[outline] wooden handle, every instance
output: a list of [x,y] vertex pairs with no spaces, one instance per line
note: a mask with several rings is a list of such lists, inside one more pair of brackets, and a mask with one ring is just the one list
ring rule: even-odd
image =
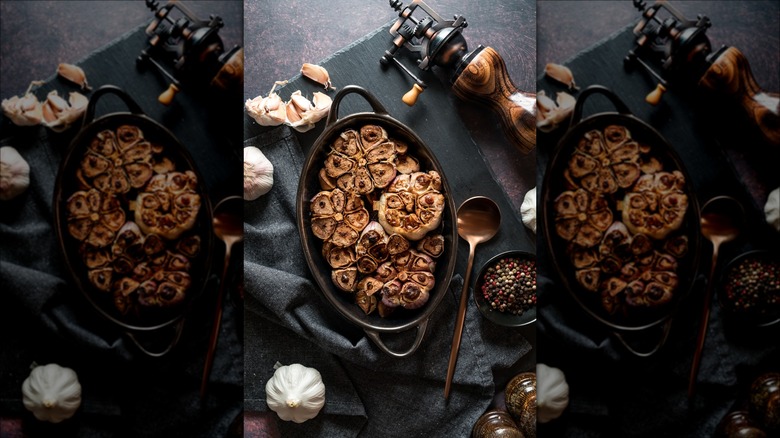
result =
[[413,106],[416,102],[419,96],[424,90],[421,86],[415,83],[411,89],[402,97],[402,101],[409,106]]
[[491,108],[501,119],[503,130],[510,142],[520,149],[524,153],[528,153],[536,147],[536,122],[535,105],[536,97],[535,93],[528,93],[519,91],[508,75],[504,61],[494,49],[486,47],[465,67],[454,83],[452,89],[457,96],[464,100],[485,105]]
[[730,47],[721,54],[704,74],[698,84],[704,88],[714,92],[737,103],[751,122],[755,124],[766,141],[776,147],[780,147],[780,95],[763,91],[754,78],[747,59],[738,49]]
[[158,101],[162,104],[167,106],[170,105],[179,89],[175,84],[171,83],[167,90],[158,96]]
[[659,83],[655,89],[650,93],[646,97],[646,102],[652,105],[658,105],[666,89],[663,84]]

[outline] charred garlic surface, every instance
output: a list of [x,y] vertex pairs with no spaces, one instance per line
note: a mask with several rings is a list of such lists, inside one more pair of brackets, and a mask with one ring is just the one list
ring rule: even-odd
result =
[[201,237],[192,232],[201,204],[197,177],[192,170],[176,171],[176,165],[164,148],[145,139],[142,131],[137,126],[123,125],[114,130],[100,131],[91,141],[80,161],[76,174],[80,189],[72,193],[66,201],[68,234],[79,243],[79,251],[87,271],[87,279],[98,291],[108,294],[120,314],[141,314],[144,308],[175,306],[183,301],[192,282],[190,272],[192,260],[200,254]]
[[585,290],[598,296],[602,308],[609,314],[631,315],[632,309],[660,307],[672,300],[679,282],[677,272],[679,260],[687,255],[688,237],[679,232],[688,208],[688,198],[685,192],[685,179],[681,171],[666,163],[653,147],[636,141],[625,127],[611,124],[602,130],[592,130],[582,136],[568,160],[568,167],[564,172],[567,188],[553,202],[556,235],[566,242],[567,253],[575,270],[575,279]]
[[346,130],[336,137],[319,173],[319,180],[322,190],[313,197],[310,203],[312,233],[323,241],[322,255],[332,269],[331,279],[340,290],[354,294],[356,304],[367,314],[377,311],[383,318],[396,308],[417,309],[427,302],[434,285],[435,259],[444,252],[444,236],[434,233],[440,226],[445,203],[440,175],[436,171],[421,172],[419,160],[409,153],[409,145],[390,136],[382,126],[367,125],[357,129]]

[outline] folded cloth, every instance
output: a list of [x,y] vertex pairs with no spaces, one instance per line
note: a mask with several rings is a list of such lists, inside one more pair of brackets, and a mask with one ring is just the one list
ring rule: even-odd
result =
[[[475,306],[469,306],[450,400],[445,403],[443,390],[462,281],[459,276],[453,279],[449,292],[432,315],[428,331],[419,350],[409,357],[398,359],[383,353],[356,327],[350,324],[329,305],[313,280],[304,257],[295,220],[295,197],[305,157],[297,140],[288,127],[280,127],[244,141],[246,146],[258,146],[274,166],[274,186],[267,195],[245,205],[245,288],[246,292],[245,405],[248,410],[266,411],[265,384],[274,372],[274,363],[299,363],[320,370],[326,389],[326,405],[317,417],[302,424],[280,422],[282,436],[394,436],[457,437],[468,436],[475,421],[489,406],[496,391],[495,375],[510,372],[530,349],[530,344],[519,332],[494,325],[480,316]],[[389,345],[409,345],[415,330],[385,337]]]
[[[31,184],[24,193],[10,201],[0,201],[0,381],[0,416],[22,418],[30,436],[122,436],[145,437],[168,436],[224,436],[242,408],[243,350],[239,328],[242,309],[227,303],[207,399],[201,403],[198,393],[212,318],[217,284],[210,280],[187,314],[178,344],[163,358],[147,358],[122,329],[97,313],[70,280],[55,234],[52,202],[59,165],[79,127],[58,134],[41,127],[15,127],[3,116],[0,145],[13,145],[31,166]],[[203,96],[195,93],[180,93],[172,109],[158,105],[154,72],[138,72],[131,61],[147,43],[144,27],[140,27],[79,63],[89,74],[93,87],[111,83],[125,88],[152,119],[161,121],[186,147],[201,171],[212,200],[238,187],[238,142],[232,144],[224,132],[239,132],[241,120],[240,101],[232,103],[235,110],[209,110]],[[75,369],[82,386],[82,405],[76,416],[52,430],[33,418],[23,407],[20,389],[33,364],[57,363]],[[146,346],[160,352],[177,335],[172,326],[150,334],[136,336]],[[63,96],[73,89],[54,78],[34,90],[39,97],[55,89]],[[99,101],[97,116],[116,111],[129,111],[120,100]]]

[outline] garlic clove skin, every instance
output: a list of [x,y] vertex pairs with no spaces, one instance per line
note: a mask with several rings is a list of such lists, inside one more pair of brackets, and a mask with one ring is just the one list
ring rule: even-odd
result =
[[260,96],[245,102],[245,107],[249,115],[259,124],[263,126],[279,126],[287,120],[286,105],[276,93],[271,93],[268,97]]
[[8,99],[2,99],[2,108],[4,115],[10,119],[16,126],[34,126],[40,124],[43,118],[42,105],[33,94],[29,93],[22,97],[14,96]]
[[12,199],[24,192],[28,188],[30,181],[30,169],[29,165],[19,153],[17,150],[9,146],[0,147],[0,200],[5,201]]
[[250,146],[244,148],[244,200],[249,201],[255,200],[269,192],[273,185],[273,165],[265,156],[259,148]]
[[539,111],[537,111],[537,128],[543,132],[551,132],[563,123],[571,114],[576,103],[576,98],[565,92],[560,92],[556,93],[556,101],[554,102],[545,94],[544,90],[540,90],[537,94],[537,107]]
[[301,69],[301,74],[306,77],[324,86],[325,89],[336,89],[332,85],[330,79],[329,74],[325,68],[321,66],[313,64],[308,63],[304,63]]
[[43,117],[42,124],[48,128],[56,132],[62,132],[67,129],[82,116],[87,106],[88,100],[85,96],[77,92],[71,92],[68,101],[59,96],[56,89],[48,94],[46,101],[43,103]]
[[557,81],[567,86],[571,90],[578,90],[579,88],[575,83],[573,74],[570,69],[565,66],[558,64],[552,63],[548,63],[545,67],[545,74],[552,79]]
[[77,66],[72,64],[60,63],[57,69],[57,74],[67,80],[81,87],[82,90],[89,90],[92,88],[88,85],[86,75],[84,70]]
[[286,124],[299,132],[305,132],[313,128],[317,122],[326,116],[332,103],[332,99],[323,93],[317,91],[313,95],[313,101],[310,101],[302,95],[299,89],[292,94],[289,102],[287,103],[288,107],[293,107],[292,116],[289,108],[287,113],[288,117]]

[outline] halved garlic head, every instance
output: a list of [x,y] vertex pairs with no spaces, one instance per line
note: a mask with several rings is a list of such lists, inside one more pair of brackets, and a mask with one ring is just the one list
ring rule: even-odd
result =
[[381,196],[378,203],[378,220],[389,234],[396,233],[412,241],[420,240],[429,232],[439,227],[445,204],[444,195],[440,192],[441,186],[441,176],[435,171],[417,172],[410,175],[401,175],[395,178],[391,185]]

